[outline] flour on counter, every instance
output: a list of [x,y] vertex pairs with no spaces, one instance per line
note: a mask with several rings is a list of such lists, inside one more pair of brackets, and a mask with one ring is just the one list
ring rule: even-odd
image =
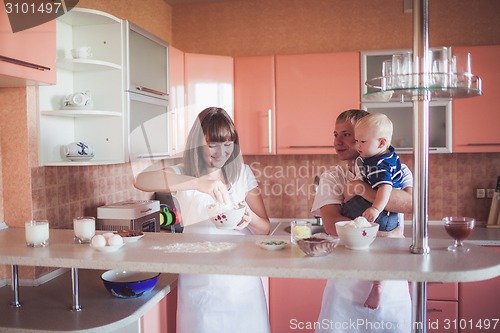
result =
[[156,250],[161,250],[166,252],[177,253],[212,253],[225,251],[233,248],[237,245],[235,243],[225,242],[216,242],[204,241],[206,242],[186,243],[175,243],[164,246],[156,246],[151,249]]

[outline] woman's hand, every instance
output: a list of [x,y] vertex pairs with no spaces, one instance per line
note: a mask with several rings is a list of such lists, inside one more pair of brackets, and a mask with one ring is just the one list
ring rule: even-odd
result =
[[226,185],[222,181],[218,180],[214,180],[199,178],[201,179],[197,179],[197,190],[201,192],[209,194],[216,202],[230,205],[232,204]]

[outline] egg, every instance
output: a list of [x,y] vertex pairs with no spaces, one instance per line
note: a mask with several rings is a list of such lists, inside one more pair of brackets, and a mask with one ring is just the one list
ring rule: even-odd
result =
[[120,235],[114,234],[113,236],[107,239],[107,242],[109,246],[119,246],[123,244],[123,239]]
[[91,245],[94,247],[102,247],[106,246],[106,238],[102,235],[96,235],[92,238],[91,243]]
[[114,237],[114,233],[110,232],[105,232],[107,233],[103,233],[102,236],[106,239],[108,239],[112,237],[113,235]]

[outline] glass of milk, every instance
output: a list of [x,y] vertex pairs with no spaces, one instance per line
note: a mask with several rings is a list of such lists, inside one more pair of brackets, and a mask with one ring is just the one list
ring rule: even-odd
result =
[[28,247],[43,247],[48,245],[49,235],[49,224],[47,220],[32,220],[25,223],[25,233],[26,243]]
[[73,219],[74,237],[75,242],[82,244],[85,243],[90,243],[92,238],[95,234],[95,217],[84,216],[82,217],[76,217]]
[[311,231],[312,223],[308,221],[302,220],[296,220],[291,222],[291,240],[292,244],[296,244],[299,239],[307,238],[311,237]]

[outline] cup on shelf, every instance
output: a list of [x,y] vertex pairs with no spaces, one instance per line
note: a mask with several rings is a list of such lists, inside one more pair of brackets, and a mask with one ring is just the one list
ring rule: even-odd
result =
[[451,76],[451,80],[450,85],[453,87],[464,87],[471,88],[472,84],[471,56],[471,54],[467,52],[459,53],[453,55],[449,64]]
[[43,247],[48,245],[49,237],[49,224],[47,220],[31,220],[25,223],[25,235],[26,243],[28,247]]
[[71,55],[72,53],[73,58],[78,59],[84,59],[92,57],[91,47],[87,46],[80,46],[82,47],[78,47],[71,50]]
[[430,78],[430,85],[440,87],[448,87],[450,84],[450,77],[449,73],[450,71],[450,67],[449,62],[451,57],[450,54],[450,48],[445,47],[438,48],[429,50],[429,61],[430,65],[429,72],[431,73]]
[[75,217],[73,220],[74,238],[75,242],[82,244],[86,243],[90,243],[92,238],[95,234],[95,218],[88,216],[81,217]]
[[392,69],[392,60],[384,60],[382,64],[382,75],[381,86],[382,90],[388,90],[392,88],[392,74],[393,76]]
[[411,75],[413,71],[413,67],[412,52],[406,52],[401,54],[396,54],[392,56],[392,70],[393,80],[392,84],[394,88],[403,88],[401,89],[410,88],[413,86],[413,76]]

